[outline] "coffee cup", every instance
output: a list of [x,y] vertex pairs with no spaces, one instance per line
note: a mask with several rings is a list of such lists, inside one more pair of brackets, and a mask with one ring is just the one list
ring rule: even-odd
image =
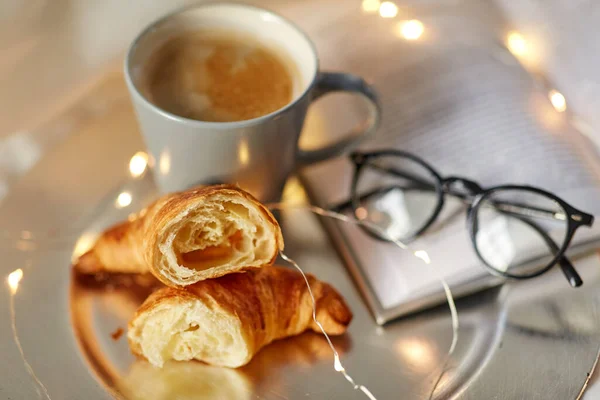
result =
[[[320,71],[316,49],[307,35],[289,21],[270,11],[245,4],[225,3],[205,3],[176,11],[152,23],[138,35],[127,52],[125,63],[125,77],[144,140],[154,163],[153,171],[158,186],[162,193],[177,191],[201,184],[234,183],[247,190],[263,201],[278,201],[287,178],[297,166],[316,162],[341,154],[375,131],[379,124],[381,112],[376,93],[362,78],[346,73]],[[329,92],[354,92],[368,99],[369,115],[366,122],[337,142],[314,150],[300,150],[298,143],[309,104]],[[161,64],[160,57],[175,59],[184,47],[179,46],[176,51],[164,52],[165,47],[188,37],[197,39],[183,40],[197,46],[210,45],[227,53],[232,46],[227,42],[221,46],[208,36],[226,33],[236,38],[249,38],[249,43],[239,45],[248,50],[256,42],[265,48],[266,59],[255,58],[248,62],[270,62],[271,53],[285,65],[289,78],[277,78],[277,62],[257,67],[246,75],[222,77],[222,66],[218,63],[209,79],[207,69],[200,64],[214,55],[214,51],[192,51],[191,55],[204,54],[192,70],[185,58],[174,67],[170,64],[162,70],[156,66]],[[169,92],[171,85],[180,85],[179,90],[189,90],[179,84],[183,81],[195,90],[202,85],[206,92],[192,94],[193,103],[180,105],[180,98],[188,99],[187,93]],[[161,74],[171,78],[160,82],[161,88],[168,88],[164,99],[158,98],[163,92],[154,89],[154,82]],[[269,105],[261,103],[275,99],[274,90],[279,90],[290,98]],[[276,69],[258,80],[251,73],[264,74],[268,66]],[[202,107],[203,113],[187,113],[188,107]],[[250,110],[245,101],[257,103]],[[243,91],[247,85],[249,92],[245,99]]]

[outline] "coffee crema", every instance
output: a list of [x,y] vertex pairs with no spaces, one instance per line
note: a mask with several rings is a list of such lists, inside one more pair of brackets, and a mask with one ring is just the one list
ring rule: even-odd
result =
[[232,32],[196,31],[181,34],[170,39],[151,55],[146,72],[146,80],[142,90],[147,98],[153,103],[164,110],[176,115],[201,121],[228,122],[252,119],[274,112],[291,102],[293,93],[293,77],[285,57],[252,38],[244,37]]

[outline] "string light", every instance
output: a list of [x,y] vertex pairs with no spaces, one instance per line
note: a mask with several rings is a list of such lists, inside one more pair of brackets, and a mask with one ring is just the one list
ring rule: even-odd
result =
[[159,160],[159,170],[162,175],[166,175],[170,172],[171,164],[171,160],[170,153],[166,151],[162,153],[161,154]]
[[507,39],[506,44],[510,52],[516,56],[523,56],[527,54],[528,50],[528,45],[526,41],[522,35],[516,31],[512,31],[507,35]]
[[116,200],[116,207],[119,208],[124,208],[128,206],[132,203],[132,195],[128,192],[121,192],[118,196]]
[[134,154],[130,160],[129,165],[129,169],[131,176],[135,178],[143,175],[146,170],[148,163],[148,157],[147,153],[141,151]]
[[338,353],[329,336],[316,316],[316,302],[309,281],[301,267],[292,259],[287,256],[283,251],[280,251],[280,256],[286,261],[295,267],[303,277],[305,281],[311,301],[312,307],[312,319],[319,328],[326,339],[334,355],[334,368],[336,372],[342,373],[346,380],[352,384],[354,390],[360,390],[371,400],[377,400],[369,390],[369,389],[362,385],[356,383],[352,377],[348,374],[342,364]]
[[420,259],[427,264],[430,264],[431,262],[430,258],[428,254],[428,253],[423,250],[417,250],[419,251],[415,251],[414,254],[416,257]]
[[366,219],[368,215],[368,212],[364,207],[360,206],[362,207],[358,207],[355,212],[356,217],[360,220],[362,220]]
[[398,7],[393,3],[389,1],[382,2],[379,8],[379,15],[383,18],[394,18],[398,13]]
[[250,158],[250,152],[248,142],[245,138],[240,142],[238,149],[238,159],[241,164],[241,165],[246,166],[249,164]]
[[[9,304],[11,329],[14,342],[19,352],[24,365],[28,373],[42,391],[46,399],[51,400],[51,398],[45,386],[34,372],[30,364],[26,358],[18,335],[16,322],[15,303],[15,298],[20,282],[23,277],[23,270],[19,268],[10,273],[6,279],[10,289]],[[38,397],[42,396],[41,393],[38,389]]]
[[362,10],[367,13],[373,13],[378,11],[380,7],[380,0],[363,0],[362,5]]
[[550,90],[549,95],[548,95],[551,102],[556,111],[560,112],[564,112],[567,109],[566,100],[563,94],[553,89],[554,90]]
[[19,268],[8,275],[7,280],[12,295],[16,294],[19,284],[23,277],[23,270]]
[[403,38],[407,40],[415,40],[419,39],[422,35],[424,31],[424,26],[422,22],[418,20],[408,20],[410,21],[405,21],[398,24],[397,31],[398,35]]
[[436,350],[432,343],[426,340],[416,337],[413,338],[401,339],[395,343],[394,347],[401,357],[408,362],[409,365],[418,370],[425,372],[430,369],[435,365],[436,357]]

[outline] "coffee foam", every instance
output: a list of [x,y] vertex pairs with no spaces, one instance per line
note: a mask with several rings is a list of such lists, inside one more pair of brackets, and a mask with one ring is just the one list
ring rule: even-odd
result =
[[209,30],[181,33],[169,39],[152,54],[149,60],[143,91],[150,101],[169,112],[183,117],[205,121],[222,122],[245,120],[259,117],[278,110],[290,102],[300,87],[299,74],[293,68],[294,64],[283,51],[269,47],[251,35],[230,31]]

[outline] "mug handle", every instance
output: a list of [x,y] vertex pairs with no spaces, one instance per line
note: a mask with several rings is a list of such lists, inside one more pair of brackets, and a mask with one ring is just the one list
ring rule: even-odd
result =
[[363,139],[371,135],[378,129],[381,118],[381,109],[377,95],[373,87],[360,77],[347,73],[325,72],[321,72],[317,80],[312,100],[313,101],[329,93],[342,91],[361,94],[371,102],[371,115],[365,123],[361,124],[355,128],[345,137],[336,142],[321,148],[313,150],[298,150],[298,164],[304,165],[324,160],[339,155],[356,145]]

